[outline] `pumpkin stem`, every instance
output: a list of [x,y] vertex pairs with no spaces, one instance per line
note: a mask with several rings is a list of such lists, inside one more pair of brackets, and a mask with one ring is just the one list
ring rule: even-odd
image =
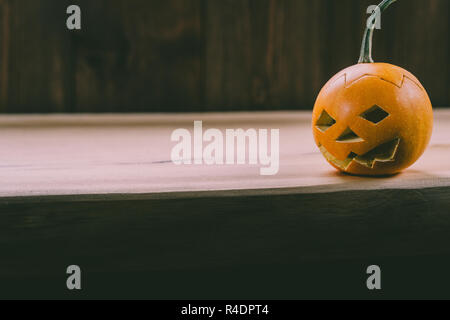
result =
[[367,21],[367,24],[363,39],[360,56],[358,63],[373,63],[374,61],[372,58],[372,48],[373,34],[376,26],[376,22],[379,15],[383,12],[392,4],[398,0],[383,0],[377,7]]

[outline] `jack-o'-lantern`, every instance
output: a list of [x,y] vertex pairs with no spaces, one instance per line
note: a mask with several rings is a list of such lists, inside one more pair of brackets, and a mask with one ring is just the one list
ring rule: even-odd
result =
[[314,107],[313,116],[313,133],[317,144],[327,161],[337,169],[350,174],[361,175],[388,175],[397,173],[410,166],[423,154],[431,137],[433,123],[432,106],[426,91],[417,78],[407,71],[399,67],[384,63],[374,63],[371,57],[372,39],[376,16],[397,0],[384,0],[370,18],[364,37],[359,64],[348,68],[340,72],[329,81],[320,92]]

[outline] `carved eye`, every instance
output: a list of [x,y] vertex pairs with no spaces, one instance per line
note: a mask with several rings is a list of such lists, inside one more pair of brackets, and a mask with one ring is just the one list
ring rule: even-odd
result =
[[380,107],[376,105],[371,108],[359,116],[362,117],[362,118],[375,124],[379,123],[389,116],[389,113],[388,113]]
[[324,132],[326,131],[335,124],[336,124],[336,120],[334,119],[324,110],[319,118],[316,123],[316,129],[317,127],[320,131]]

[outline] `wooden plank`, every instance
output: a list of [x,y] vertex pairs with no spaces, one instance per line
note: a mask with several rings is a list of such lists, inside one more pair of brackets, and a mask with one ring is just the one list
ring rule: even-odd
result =
[[172,0],[168,1],[126,0],[117,0],[112,2],[107,0],[91,1],[79,1],[84,13],[84,27],[79,34],[74,45],[77,53],[76,68],[74,75],[76,80],[76,112],[131,112],[150,111],[149,106],[152,112],[192,110],[202,104],[203,68],[201,62],[203,58],[203,49],[201,24],[202,4],[200,0]]
[[[322,158],[313,143],[309,122],[310,113],[295,112],[279,113],[69,116],[0,116],[0,248],[0,274],[4,277],[43,276],[75,262],[83,265],[91,272],[151,272],[245,267],[249,265],[281,266],[288,264],[292,266],[311,261],[450,253],[450,163],[441,160],[449,158],[448,131],[450,120],[450,111],[437,111],[434,137],[425,156],[403,174],[388,178],[359,178],[338,174]],[[176,166],[170,162],[171,132],[177,128],[191,128],[194,120],[204,120],[204,128],[277,128],[281,130],[280,172],[277,176],[261,177],[257,166]]]
[[9,79],[9,64],[10,38],[11,34],[10,25],[10,6],[9,1],[2,0],[0,3],[0,21],[1,47],[1,51],[0,55],[1,59],[0,68],[0,112],[4,112],[8,101]]
[[66,106],[67,99],[70,99],[66,86],[70,75],[70,62],[71,58],[70,43],[71,38],[65,26],[65,12],[69,2],[68,0],[59,1],[47,0],[35,1],[31,0],[17,1],[4,0],[2,4],[3,12],[3,30],[2,41],[5,46],[2,50],[2,59],[5,64],[1,66],[2,70],[2,106],[2,111],[12,113],[60,112],[67,111]]
[[312,98],[320,89],[323,84],[323,68],[319,58],[325,58],[324,31],[321,27],[323,20],[317,18],[324,10],[323,1],[310,2],[305,0],[283,1],[266,0],[262,1],[207,1],[205,28],[207,48],[206,57],[206,110],[232,110],[238,107],[248,110],[259,109],[305,107],[312,104]]
[[[448,42],[442,39],[447,37],[443,35],[443,30],[450,30],[450,1],[432,0],[429,1],[408,1],[398,6],[394,6],[391,18],[386,17],[386,24],[381,33],[388,33],[387,44],[390,49],[385,52],[380,51],[381,54],[388,55],[384,59],[407,69],[416,75],[427,89],[435,105],[439,105],[450,98],[449,88],[450,74],[450,65],[449,61],[450,53],[450,46]],[[410,16],[414,16],[415,23],[410,23]],[[413,51],[421,53],[419,54],[412,54]],[[447,61],[442,64],[441,61]]]
[[[450,112],[438,110],[433,140],[426,154],[411,168],[399,176],[388,179],[376,179],[352,177],[338,174],[327,164],[314,144],[310,127],[310,113],[305,112],[213,114],[138,115],[24,116],[1,116],[0,121],[0,157],[1,161],[0,180],[7,182],[0,185],[0,197],[100,194],[135,194],[224,190],[242,190],[288,188],[309,188],[325,186],[331,191],[354,189],[416,188],[445,186],[450,175],[450,165],[442,161],[449,151],[447,130]],[[194,120],[202,120],[204,129],[217,128],[223,131],[227,128],[253,128],[280,129],[280,170],[277,176],[260,176],[260,165],[218,166],[176,166],[171,161],[171,150],[175,144],[170,141],[171,133],[178,128],[186,128],[192,131]]]
[[75,263],[82,265],[91,272],[107,271],[112,272],[148,272],[242,267],[248,265],[294,265],[307,261],[324,261],[354,258],[377,258],[389,256],[423,255],[449,253],[450,227],[448,208],[450,193],[448,188],[415,190],[387,190],[317,194],[290,194],[249,196],[229,192],[228,196],[192,197],[185,199],[155,199],[94,201],[67,199],[50,206],[46,202],[1,203],[0,245],[2,249],[0,271],[1,276],[17,276],[22,275],[41,276],[51,274],[55,269]]
[[[0,111],[5,113],[82,112],[168,112],[309,109],[323,84],[341,69],[356,63],[365,23],[367,6],[374,4],[373,0],[175,0],[159,1],[137,0],[79,0],[75,2],[82,7],[82,30],[74,32],[65,29],[66,7],[74,2],[66,0],[0,0],[1,49],[0,54]],[[375,32],[374,57],[376,61],[390,62],[406,68],[418,77],[427,89],[435,106],[450,105],[449,76],[449,43],[445,40],[449,31],[449,0],[409,0],[394,5],[382,17],[382,30]]]

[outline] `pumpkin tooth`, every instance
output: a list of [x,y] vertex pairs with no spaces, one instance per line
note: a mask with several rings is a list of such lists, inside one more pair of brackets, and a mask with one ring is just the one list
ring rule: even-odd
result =
[[353,161],[354,161],[366,167],[373,169],[377,162],[390,162],[394,161],[397,153],[400,142],[400,138],[397,138],[389,142],[383,144],[373,149],[367,153],[360,156],[352,152],[348,155],[346,159],[341,160],[332,155],[325,147],[321,145],[319,146],[320,150],[326,159],[345,172]]
[[349,154],[349,156],[344,160],[340,160],[338,159],[329,152],[328,151],[325,147],[321,146],[320,145],[320,150],[324,156],[328,161],[332,163],[339,168],[344,171],[346,171],[349,166],[354,159],[354,158],[358,156],[353,152]]
[[360,156],[357,156],[354,160],[362,165],[370,168],[374,168],[376,162],[390,162],[394,161],[397,153],[400,142],[400,137],[393,140],[383,144],[370,151],[364,155]]

